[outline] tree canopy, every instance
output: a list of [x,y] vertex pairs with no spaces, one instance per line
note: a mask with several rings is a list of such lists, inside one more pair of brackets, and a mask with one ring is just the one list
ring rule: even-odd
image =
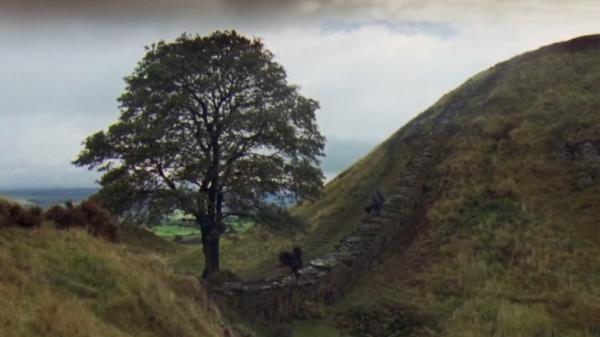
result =
[[93,134],[85,140],[83,149],[73,164],[104,172],[100,182],[103,187],[101,194],[121,212],[135,208],[168,210],[179,209],[194,216],[202,231],[205,260],[205,276],[219,269],[218,250],[219,237],[225,228],[224,218],[230,215],[258,216],[263,212],[273,209],[273,197],[285,200],[315,197],[322,187],[323,175],[318,165],[326,141],[317,127],[315,112],[319,107],[316,101],[301,95],[297,86],[287,83],[285,71],[259,39],[249,39],[233,31],[218,31],[206,36],[182,35],[171,43],[161,41],[151,45],[131,75],[125,78],[126,90],[118,99],[121,111],[118,121],[106,130]]

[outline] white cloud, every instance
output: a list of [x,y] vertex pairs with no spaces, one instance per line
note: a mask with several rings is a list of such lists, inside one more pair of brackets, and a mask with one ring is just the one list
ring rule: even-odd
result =
[[[556,1],[391,1],[354,1],[350,7],[347,2],[317,1],[304,5],[298,13],[281,12],[277,15],[261,15],[257,11],[252,15],[208,13],[204,16],[158,17],[137,17],[131,20],[99,18],[89,21],[74,16],[60,22],[55,19],[37,22],[11,20],[0,22],[0,42],[4,46],[0,58],[0,187],[23,185],[90,185],[95,176],[69,165],[85,136],[106,126],[117,117],[116,98],[123,89],[122,77],[130,73],[143,52],[142,46],[162,38],[170,40],[184,31],[204,34],[218,28],[235,28],[244,33],[262,38],[288,72],[291,82],[301,85],[304,94],[320,101],[319,123],[326,136],[340,143],[374,144],[384,139],[446,92],[454,88],[475,73],[516,54],[550,43],[585,34],[600,32],[600,6],[590,1],[567,3]],[[332,151],[343,151],[344,146],[335,146]]]

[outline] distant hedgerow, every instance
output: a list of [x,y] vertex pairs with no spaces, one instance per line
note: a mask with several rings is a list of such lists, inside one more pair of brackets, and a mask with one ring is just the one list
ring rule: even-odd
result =
[[53,222],[58,229],[81,228],[85,228],[91,235],[102,238],[114,242],[118,242],[118,225],[109,212],[94,201],[87,200],[76,206],[69,202],[65,203],[65,207],[59,206],[54,206],[48,209],[44,214],[44,219]]
[[118,242],[118,225],[109,212],[93,201],[85,201],[76,207],[70,202],[65,203],[65,207],[59,206],[54,206],[43,212],[41,208],[36,206],[30,207],[24,207],[16,203],[0,199],[0,228],[9,227],[14,227],[33,228],[38,227],[42,224],[43,220],[52,221],[58,229],[65,229],[77,227],[84,228],[93,236],[100,237],[113,242]]
[[0,228],[2,228],[8,226],[9,222],[9,206],[7,202],[1,199],[0,200]]
[[13,226],[16,227],[32,228],[40,226],[42,222],[42,209],[36,206],[27,208],[25,208],[18,204],[0,198],[0,228]]

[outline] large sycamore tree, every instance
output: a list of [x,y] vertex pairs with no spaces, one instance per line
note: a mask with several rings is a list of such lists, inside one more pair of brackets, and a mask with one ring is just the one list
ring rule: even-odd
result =
[[131,76],[125,78],[126,90],[118,99],[121,111],[118,121],[106,130],[93,134],[84,141],[84,148],[73,163],[103,172],[100,182],[105,198],[124,209],[134,205],[148,209],[159,208],[164,211],[179,209],[194,217],[200,227],[205,261],[203,275],[207,277],[219,270],[219,240],[226,227],[226,217],[231,215],[256,216],[274,207],[274,198],[299,200],[316,196],[322,188],[323,175],[318,166],[325,140],[317,128],[315,113],[319,103],[301,95],[297,87],[287,83],[285,72],[259,39],[249,39],[233,31],[218,31],[206,36],[192,36],[184,34],[171,43],[161,42],[151,45]]

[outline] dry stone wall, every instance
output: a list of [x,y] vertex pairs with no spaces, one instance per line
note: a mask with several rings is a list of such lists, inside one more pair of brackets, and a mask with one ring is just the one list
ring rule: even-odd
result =
[[438,117],[433,120],[431,129],[422,136],[418,144],[412,144],[418,153],[410,160],[405,171],[391,194],[387,196],[381,215],[365,218],[357,229],[342,239],[333,251],[310,261],[301,271],[301,276],[298,280],[294,275],[249,282],[228,282],[215,289],[216,301],[259,319],[284,320],[305,316],[316,303],[331,304],[343,294],[357,277],[368,269],[373,259],[395,242],[395,237],[405,229],[418,224],[421,215],[419,211],[425,189],[425,183],[430,179],[451,129],[450,124]]

